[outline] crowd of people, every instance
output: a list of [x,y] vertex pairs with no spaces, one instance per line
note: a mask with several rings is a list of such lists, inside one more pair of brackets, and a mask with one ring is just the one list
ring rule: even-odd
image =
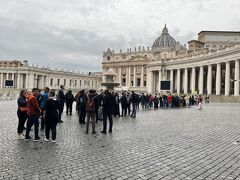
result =
[[[66,103],[66,115],[72,115],[74,100],[76,103],[76,111],[79,116],[79,124],[86,124],[86,129],[85,133],[89,133],[89,126],[91,121],[92,127],[92,134],[96,134],[95,125],[98,121],[103,121],[103,128],[101,133],[106,134],[107,132],[107,122],[109,121],[108,133],[112,133],[113,127],[113,121],[112,116],[117,117],[131,116],[132,118],[136,118],[136,112],[141,104],[142,109],[173,108],[187,107],[195,104],[199,104],[199,110],[202,110],[202,103],[203,99],[200,95],[184,96],[186,95],[181,96],[169,94],[164,95],[158,94],[153,95],[147,94],[136,94],[134,91],[130,92],[123,91],[120,96],[117,92],[110,92],[107,88],[105,91],[101,90],[98,94],[95,90],[89,90],[87,93],[84,89],[80,91],[74,96],[71,90],[68,90],[66,94],[64,94],[64,87],[62,84],[56,94],[55,90],[51,90],[47,87],[45,87],[42,94],[38,88],[33,88],[31,92],[24,90],[21,91],[17,101],[18,105],[17,113],[19,121],[17,131],[18,135],[18,139],[24,139],[28,140],[32,138],[29,135],[32,126],[34,126],[34,141],[39,141],[39,118],[40,120],[41,130],[45,130],[45,141],[49,141],[51,131],[52,142],[56,142],[56,128],[58,123],[63,123],[62,114]],[[209,97],[206,97],[204,101],[209,102]],[[23,133],[25,126],[26,123],[26,129],[25,136]]]

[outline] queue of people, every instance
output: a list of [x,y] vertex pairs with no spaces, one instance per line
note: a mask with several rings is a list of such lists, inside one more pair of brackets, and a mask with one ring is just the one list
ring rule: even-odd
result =
[[[38,88],[33,88],[31,92],[27,92],[26,90],[22,90],[17,101],[18,105],[17,115],[19,120],[17,131],[18,135],[18,139],[31,139],[30,135],[30,131],[33,125],[34,127],[34,141],[38,141],[40,138],[38,134],[39,132],[39,118],[41,123],[41,130],[45,130],[45,141],[49,141],[51,131],[52,136],[52,142],[55,142],[57,133],[56,128],[58,123],[63,123],[62,114],[66,103],[66,115],[72,115],[72,110],[73,102],[76,101],[76,111],[79,117],[79,124],[86,124],[86,129],[85,133],[89,134],[90,121],[92,125],[92,134],[97,133],[95,127],[99,121],[103,121],[103,128],[101,133],[106,134],[108,128],[108,133],[112,133],[113,127],[113,120],[112,116],[117,117],[131,116],[132,118],[136,118],[137,110],[141,104],[142,109],[172,108],[187,107],[191,105],[198,104],[199,106],[199,110],[202,110],[202,104],[203,98],[200,96],[181,96],[169,94],[167,95],[155,94],[155,96],[142,93],[137,95],[134,91],[130,92],[122,91],[121,96],[116,92],[111,92],[106,89],[105,91],[101,90],[98,94],[95,90],[89,90],[87,93],[84,89],[80,91],[74,96],[71,90],[64,94],[65,87],[62,84],[56,95],[55,90],[50,90],[47,86],[41,94]],[[26,131],[25,135],[23,134],[25,122],[26,124]],[[109,126],[107,126],[109,120]],[[209,104],[209,97],[208,102]]]

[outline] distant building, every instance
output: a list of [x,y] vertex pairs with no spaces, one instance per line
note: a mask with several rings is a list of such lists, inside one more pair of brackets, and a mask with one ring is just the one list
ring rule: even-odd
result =
[[[119,75],[115,78],[115,82],[119,82],[120,84],[119,90],[134,90],[140,92],[156,93],[159,92],[184,93],[214,94],[217,95],[232,95],[239,96],[239,71],[240,49],[240,32],[222,31],[201,31],[198,35],[198,40],[192,40],[188,42],[189,46],[188,49],[175,40],[169,33],[166,24],[160,36],[155,40],[151,48],[138,46],[133,49],[129,48],[124,52],[115,53],[114,50],[107,49],[103,54],[102,71],[106,72],[111,68]],[[164,81],[171,83],[168,91],[162,87]]]
[[73,71],[69,71],[54,69],[47,67],[29,66],[27,61],[22,61],[24,62],[13,60],[15,61],[0,61],[0,89],[8,88],[19,89],[31,89],[35,87],[41,89],[47,86],[52,89],[58,89],[60,85],[64,85],[66,89],[78,90],[83,89],[98,89],[100,85],[101,77],[101,73],[81,73]]

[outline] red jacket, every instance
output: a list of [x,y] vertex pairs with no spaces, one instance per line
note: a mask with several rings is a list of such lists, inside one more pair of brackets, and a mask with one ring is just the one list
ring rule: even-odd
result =
[[27,104],[28,108],[27,112],[28,116],[37,115],[41,114],[40,113],[40,109],[38,101],[36,97],[32,95],[30,95],[29,97],[28,95],[28,99],[27,97],[28,101]]

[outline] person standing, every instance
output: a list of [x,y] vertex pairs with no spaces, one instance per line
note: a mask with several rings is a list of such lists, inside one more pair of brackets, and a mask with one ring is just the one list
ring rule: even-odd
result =
[[95,128],[95,121],[96,105],[96,100],[94,99],[95,97],[95,92],[94,90],[90,90],[88,96],[86,108],[87,118],[86,128],[86,132],[87,134],[89,130],[89,126],[90,120],[91,118],[92,126],[92,134],[96,133]]
[[85,121],[86,113],[86,109],[87,97],[84,90],[82,90],[80,91],[79,100],[79,123],[82,124],[86,124]]
[[105,95],[103,99],[103,130],[100,132],[105,134],[107,133],[106,128],[107,130],[107,117],[109,120],[109,131],[107,132],[112,133],[113,122],[112,118],[114,102],[114,98],[112,94],[110,93],[108,89],[105,90]]
[[120,99],[121,103],[122,111],[122,116],[126,116],[127,112],[127,98],[125,92],[122,92],[122,95]]
[[120,101],[118,93],[116,92],[114,95],[114,114],[113,112],[114,116],[114,117],[119,116],[120,118],[120,112],[119,107]]
[[74,97],[71,90],[70,90],[65,94],[66,108],[66,112],[67,116],[69,112],[71,116],[72,114],[72,106],[74,101]]
[[40,94],[39,103],[40,103],[41,113],[41,130],[43,130],[45,125],[45,108],[46,102],[48,99],[48,94],[50,89],[47,87],[45,87],[44,90],[44,92]]
[[97,124],[99,119],[100,120],[102,121],[103,119],[103,100],[104,94],[102,88],[100,91],[100,94],[96,96],[97,104],[96,109],[97,107],[96,112],[96,122]]
[[38,135],[39,121],[40,109],[39,104],[37,99],[38,93],[39,95],[39,90],[37,88],[33,88],[32,90],[32,94],[30,95],[29,95],[27,104],[28,106],[27,114],[28,116],[27,126],[26,130],[25,139],[31,139],[31,137],[29,135],[31,128],[34,124],[34,130],[35,136],[34,141],[37,141],[41,138]]
[[201,95],[199,95],[197,101],[198,101],[199,109],[200,110],[202,110],[202,105],[203,99]]
[[18,120],[18,127],[17,129],[18,137],[16,138],[20,139],[24,139],[23,131],[24,129],[24,125],[28,117],[27,114],[27,98],[26,100],[27,96],[27,91],[25,90],[21,90],[20,93],[19,97],[17,101],[18,107],[17,114],[19,122]]
[[52,142],[55,143],[56,139],[56,130],[57,124],[59,119],[58,118],[59,105],[59,101],[55,99],[54,100],[55,93],[54,91],[50,91],[49,95],[49,99],[46,102],[45,111],[46,109],[45,118],[45,141],[49,141],[49,135],[51,130],[52,136]]
[[127,100],[127,105],[128,115],[130,115],[131,109],[131,96],[129,92],[128,91],[126,96]]
[[65,97],[64,92],[63,92],[65,88],[64,87],[62,84],[60,87],[60,91],[59,89],[57,96],[57,100],[59,101],[59,114],[58,119],[59,117],[58,122],[59,123],[63,123],[62,119],[61,118],[64,107]]
[[132,112],[131,117],[135,118],[136,116],[136,111],[138,100],[137,94],[133,91],[132,92],[131,98],[132,104]]

